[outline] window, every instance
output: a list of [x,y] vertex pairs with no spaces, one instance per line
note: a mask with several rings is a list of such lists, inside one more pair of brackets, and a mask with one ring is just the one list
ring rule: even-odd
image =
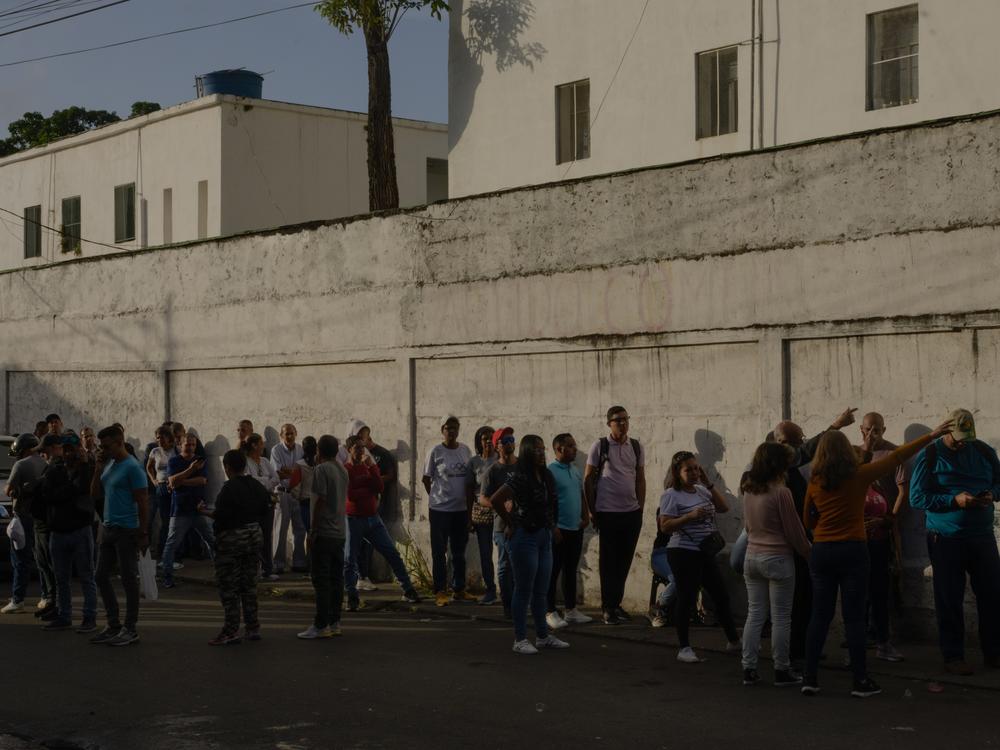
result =
[[197,239],[204,239],[208,237],[208,183],[205,179],[197,183]]
[[41,256],[41,205],[24,208],[23,220],[24,240],[24,258],[33,258]]
[[875,110],[918,102],[918,5],[911,5],[867,15],[867,33],[868,65],[866,110]]
[[447,159],[430,158],[426,158],[426,203],[430,204],[437,201],[448,199],[448,163]]
[[81,249],[81,201],[80,196],[62,199],[61,221],[62,225],[61,249],[63,253],[70,252],[80,253]]
[[700,139],[737,132],[738,128],[738,94],[737,45],[711,51],[703,52],[696,55],[697,118],[696,125],[696,138]]
[[557,164],[583,159],[590,158],[590,109],[589,104],[590,84],[588,79],[556,87],[557,127]]
[[172,235],[173,220],[172,213],[172,188],[165,188],[163,191],[163,215],[162,244],[171,244],[173,240]]
[[115,243],[135,240],[135,183],[123,184],[114,188]]

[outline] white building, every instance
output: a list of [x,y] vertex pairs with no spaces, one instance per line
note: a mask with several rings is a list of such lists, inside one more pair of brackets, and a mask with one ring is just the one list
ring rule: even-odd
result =
[[645,0],[457,0],[451,4],[449,193],[457,196],[730,153],[998,108],[1000,56],[994,33],[1000,25],[1000,3],[995,0],[925,0],[900,6],[889,0]]
[[[366,114],[216,94],[118,123],[0,159],[0,207],[12,213],[0,213],[6,231],[0,232],[0,270],[55,261],[78,254],[86,256],[201,239],[310,221],[368,213]],[[394,128],[400,201],[404,208],[447,198],[447,128],[443,125],[396,118]]]

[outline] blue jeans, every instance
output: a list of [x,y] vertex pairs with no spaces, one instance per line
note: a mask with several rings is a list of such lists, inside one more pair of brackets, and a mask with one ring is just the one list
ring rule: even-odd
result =
[[349,599],[356,599],[358,595],[357,584],[359,576],[358,562],[360,555],[364,554],[366,541],[385,558],[404,591],[412,590],[413,586],[405,565],[391,537],[382,520],[378,515],[368,517],[348,517],[347,553],[344,566],[345,584]]
[[493,522],[476,524],[474,525],[479,551],[482,577],[487,595],[496,595],[496,588],[495,573],[493,561]]
[[92,530],[89,524],[72,532],[50,532],[50,547],[55,571],[57,595],[58,621],[65,623],[72,623],[72,608],[71,579],[74,564],[83,592],[83,620],[87,622],[96,621],[97,607],[97,590],[94,572],[94,544]]
[[838,542],[818,542],[813,544],[810,560],[810,573],[813,585],[813,606],[806,639],[806,652],[805,679],[808,684],[817,685],[819,660],[835,612],[838,590],[841,596],[841,607],[852,670],[855,680],[867,678],[865,624],[869,569],[867,542],[859,541]]
[[465,511],[442,511],[430,509],[429,514],[432,560],[432,570],[434,593],[444,592],[446,588],[447,568],[446,553],[450,548],[453,570],[453,591],[458,592],[464,591],[466,584],[466,548],[468,540],[468,532],[469,514]]
[[676,598],[676,585],[674,581],[674,577],[669,565],[667,557],[667,549],[664,545],[663,547],[653,548],[650,559],[650,563],[653,570],[657,575],[669,582],[660,593],[657,598],[657,606],[663,610],[668,609]]
[[157,550],[161,559],[164,551],[168,532],[171,513],[172,501],[172,494],[166,482],[156,485],[155,497],[156,497],[155,505],[152,511],[149,515],[149,530],[152,530],[157,513],[159,514],[160,520],[160,527],[157,545]]
[[732,546],[730,554],[730,566],[734,572],[740,575],[744,575],[744,567],[747,554],[748,544],[748,533],[744,528],[735,543]]
[[12,568],[12,601],[19,603],[23,602],[27,594],[27,590],[32,574],[36,569],[34,554],[34,525],[33,518],[28,514],[15,514],[20,520],[23,527],[26,541],[25,546],[20,550],[15,550],[13,543],[10,544],[10,560]]
[[496,570],[501,600],[505,611],[509,611],[511,607],[513,591],[513,583],[510,558],[509,541],[503,532],[493,531],[493,540],[498,552],[497,566]]
[[530,531],[517,527],[509,541],[509,549],[514,581],[514,587],[511,607],[516,641],[525,640],[527,630],[527,613],[530,605],[538,638],[545,638],[548,634],[546,619],[547,595],[552,566],[552,530],[546,528]]
[[211,519],[203,514],[197,513],[192,515],[177,515],[171,518],[166,542],[161,559],[163,566],[163,581],[168,584],[173,582],[173,565],[176,549],[193,527],[214,553],[215,542]]
[[769,612],[772,623],[771,644],[775,670],[790,670],[790,656],[791,613],[795,587],[795,564],[792,554],[759,556],[750,554],[745,557],[744,573],[748,597],[748,612],[743,634],[742,665],[744,669],[756,669],[758,665],[759,649],[762,631]]

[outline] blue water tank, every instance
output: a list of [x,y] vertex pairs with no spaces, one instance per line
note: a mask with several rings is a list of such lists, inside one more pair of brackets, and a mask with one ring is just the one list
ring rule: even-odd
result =
[[255,72],[244,69],[235,69],[231,70],[220,70],[201,75],[196,77],[196,88],[198,97],[219,94],[232,95],[257,99],[262,98],[262,90],[263,76]]

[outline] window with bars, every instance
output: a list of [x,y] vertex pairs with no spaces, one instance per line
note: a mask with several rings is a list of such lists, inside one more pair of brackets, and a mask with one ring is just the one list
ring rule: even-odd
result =
[[79,196],[61,199],[61,250],[65,253],[72,252],[79,253],[81,249],[81,200]]
[[24,248],[24,258],[30,258],[41,257],[41,205],[36,205],[25,208],[23,214]]
[[124,184],[114,187],[114,199],[115,243],[135,240],[135,183]]
[[738,46],[732,46],[696,54],[696,89],[697,93],[696,110],[697,114],[696,129],[696,138],[700,139],[737,132],[738,128]]
[[556,87],[557,131],[557,144],[556,163],[560,164],[590,157],[590,110],[589,101],[590,87],[589,78]]
[[918,4],[906,6],[867,15],[867,35],[868,63],[866,111],[875,110],[918,102]]

